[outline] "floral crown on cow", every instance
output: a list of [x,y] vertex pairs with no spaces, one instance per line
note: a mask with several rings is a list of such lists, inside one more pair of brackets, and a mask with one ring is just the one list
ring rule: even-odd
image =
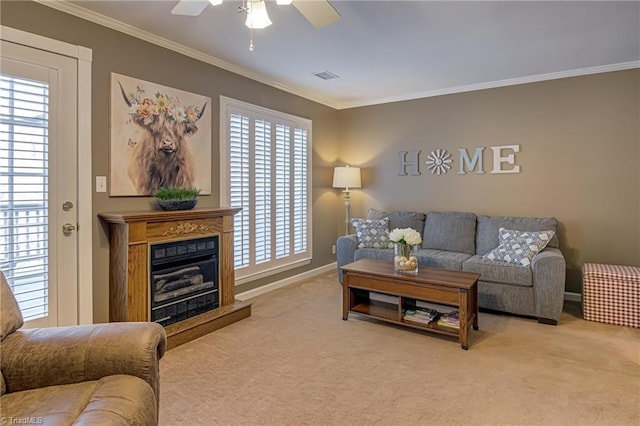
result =
[[177,97],[173,97],[157,92],[152,98],[146,97],[145,90],[137,86],[135,92],[126,94],[121,85],[122,93],[129,107],[129,114],[135,118],[142,121],[143,125],[149,125],[157,118],[161,115],[172,121],[194,124],[201,118],[203,112],[198,106],[183,106]]

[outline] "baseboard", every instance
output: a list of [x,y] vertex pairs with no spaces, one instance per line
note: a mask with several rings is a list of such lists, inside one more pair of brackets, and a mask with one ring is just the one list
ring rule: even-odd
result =
[[582,293],[566,292],[564,294],[564,300],[568,301],[577,302],[582,302]]
[[337,266],[337,261],[329,264],[277,281],[266,285],[237,294],[235,298],[242,301],[253,298],[258,296],[299,281],[305,279],[313,277],[331,271],[336,270]]

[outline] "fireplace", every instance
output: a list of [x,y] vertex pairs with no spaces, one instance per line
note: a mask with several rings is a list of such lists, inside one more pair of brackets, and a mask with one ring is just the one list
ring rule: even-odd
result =
[[151,321],[157,322],[164,326],[175,323],[205,312],[215,309],[219,306],[218,241],[218,236],[149,244],[150,252],[150,293]]
[[156,321],[164,326],[168,341],[168,348],[172,348],[238,321],[251,315],[251,303],[235,299],[233,217],[241,209],[233,208],[198,208],[184,211],[151,211],[100,213],[100,218],[109,225],[109,321]]

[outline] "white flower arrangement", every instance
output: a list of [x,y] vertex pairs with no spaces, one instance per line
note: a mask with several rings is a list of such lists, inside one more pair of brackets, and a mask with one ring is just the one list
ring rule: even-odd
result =
[[415,230],[411,228],[396,228],[389,233],[389,240],[395,244],[394,268],[397,272],[406,273],[417,273],[418,267],[418,260],[416,256],[411,255],[412,248],[422,242],[422,239],[419,233]]
[[389,237],[390,241],[400,244],[407,244],[411,246],[415,246],[421,243],[422,239],[419,233],[415,230],[411,228],[395,228],[389,233]]

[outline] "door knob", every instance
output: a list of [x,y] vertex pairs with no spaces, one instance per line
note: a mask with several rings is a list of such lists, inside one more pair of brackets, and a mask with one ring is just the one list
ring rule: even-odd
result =
[[75,232],[76,228],[73,224],[69,223],[65,223],[62,227],[62,230],[65,235],[70,235],[74,230]]

